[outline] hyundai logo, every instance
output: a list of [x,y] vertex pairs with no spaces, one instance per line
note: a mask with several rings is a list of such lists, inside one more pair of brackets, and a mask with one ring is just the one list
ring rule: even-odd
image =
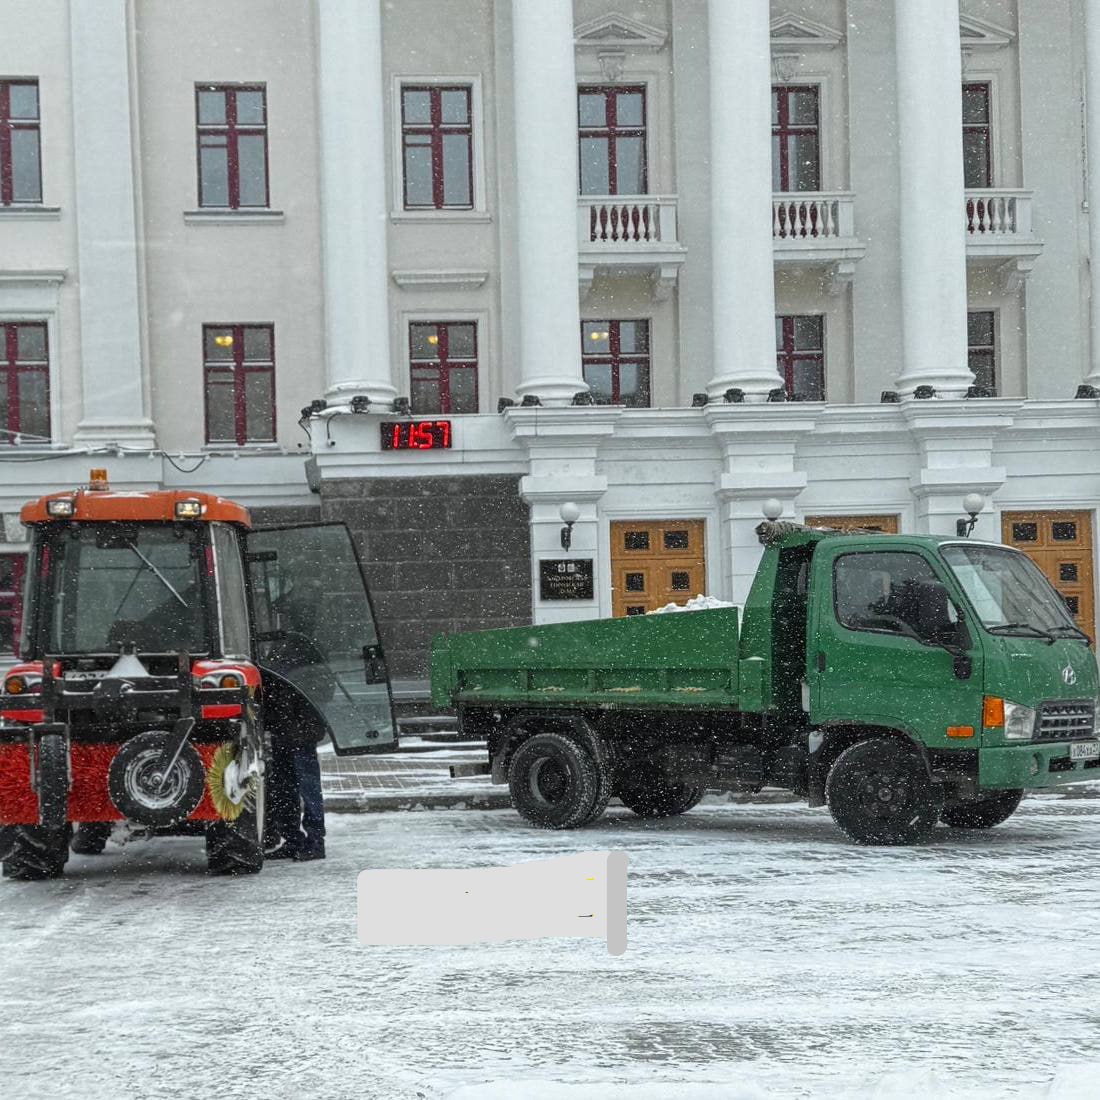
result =
[[1062,670],[1061,674],[1063,681],[1066,685],[1075,685],[1077,678],[1075,671],[1071,666],[1067,665]]

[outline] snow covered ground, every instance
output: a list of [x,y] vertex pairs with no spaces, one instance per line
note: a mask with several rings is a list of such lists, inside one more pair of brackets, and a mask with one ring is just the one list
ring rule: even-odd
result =
[[[941,830],[930,845],[914,849],[858,849],[846,843],[825,813],[796,806],[706,805],[678,820],[646,824],[622,810],[581,832],[549,833],[526,827],[511,810],[332,815],[327,862],[271,865],[254,880],[206,879],[199,844],[188,839],[135,843],[97,858],[74,858],[65,880],[38,884],[0,882],[0,1090],[6,1097],[207,1097],[224,1095],[473,1100],[732,1100],[767,1097],[1080,1098],[1100,1096],[1100,958],[1094,938],[1100,915],[1100,799],[1030,799],[1010,823],[983,835]],[[364,948],[355,939],[355,876],[365,867],[483,866],[606,847],[629,852],[629,950],[613,959],[598,940],[555,940],[450,948]]]

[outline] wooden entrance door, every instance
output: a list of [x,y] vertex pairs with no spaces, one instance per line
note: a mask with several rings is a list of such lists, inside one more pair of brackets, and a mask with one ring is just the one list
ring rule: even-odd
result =
[[1039,567],[1064,598],[1078,626],[1095,640],[1095,622],[1092,535],[1092,517],[1090,512],[1044,512],[1007,512],[1002,514],[1002,538],[1005,543],[1026,553]]
[[804,521],[807,526],[832,528],[841,531],[868,530],[891,534],[897,534],[899,530],[899,517],[895,515],[833,515],[807,516]]
[[692,597],[705,593],[704,521],[700,520],[638,520],[611,522],[612,612],[615,617],[645,613],[672,602],[682,604]]

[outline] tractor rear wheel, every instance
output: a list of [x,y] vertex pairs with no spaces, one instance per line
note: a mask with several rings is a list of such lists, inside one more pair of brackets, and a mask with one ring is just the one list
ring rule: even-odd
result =
[[54,831],[63,828],[67,821],[69,779],[68,762],[68,749],[62,734],[48,734],[40,738],[37,750],[37,790],[39,805],[39,822],[42,827]]
[[4,877],[20,880],[40,880],[58,877],[62,874],[69,855],[69,843],[72,832],[71,826],[66,824],[58,828],[24,825],[0,827],[0,854]]
[[251,802],[234,821],[215,821],[206,826],[205,838],[208,872],[212,874],[238,875],[258,873],[264,866],[263,840],[265,813],[265,790],[264,777],[261,772],[255,779]]

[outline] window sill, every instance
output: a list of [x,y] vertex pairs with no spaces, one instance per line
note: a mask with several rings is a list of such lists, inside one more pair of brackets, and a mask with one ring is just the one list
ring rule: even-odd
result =
[[227,442],[225,443],[212,443],[204,444],[201,448],[202,453],[210,456],[219,455],[246,456],[254,454],[271,455],[278,455],[286,453],[278,442],[260,443],[248,443],[241,445],[234,443]]
[[490,223],[493,219],[487,211],[477,210],[432,209],[434,210],[395,210],[390,212],[390,221],[395,224],[407,223],[411,224],[424,223]]
[[203,225],[282,224],[285,220],[285,214],[282,210],[260,209],[235,210],[227,209],[197,209],[182,212],[185,224]]
[[0,205],[0,219],[23,220],[61,220],[61,207],[49,207],[41,205]]

